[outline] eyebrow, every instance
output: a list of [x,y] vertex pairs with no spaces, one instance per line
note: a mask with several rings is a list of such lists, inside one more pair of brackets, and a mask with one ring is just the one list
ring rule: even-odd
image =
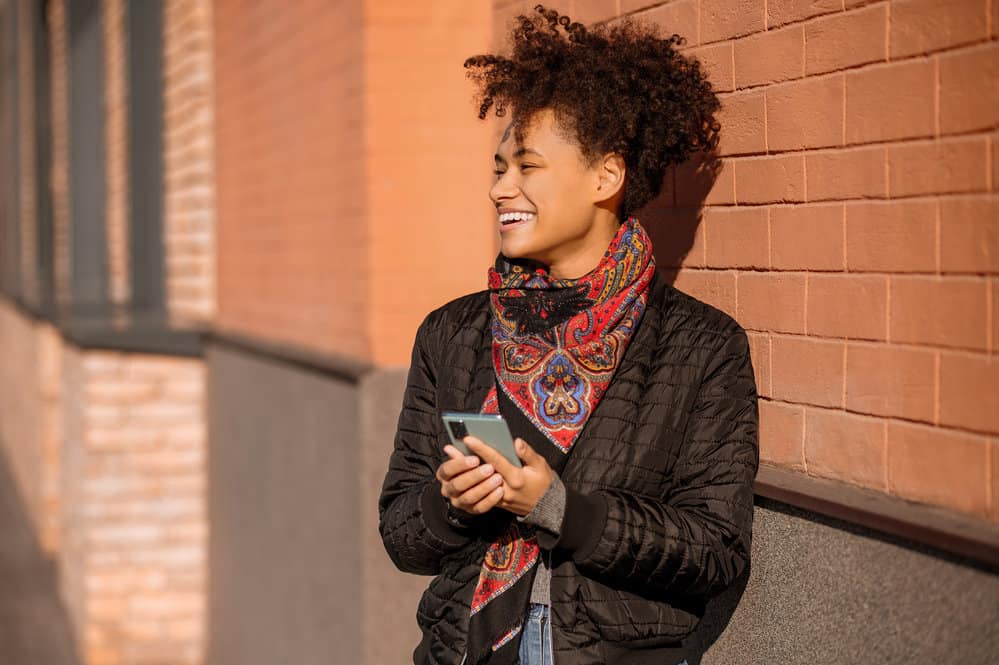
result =
[[[542,158],[545,157],[541,153],[531,148],[521,147],[514,152],[513,155],[514,158],[518,158],[523,156],[526,154],[532,154]],[[501,161],[505,162],[506,160],[501,156],[498,153],[494,155],[494,161]]]

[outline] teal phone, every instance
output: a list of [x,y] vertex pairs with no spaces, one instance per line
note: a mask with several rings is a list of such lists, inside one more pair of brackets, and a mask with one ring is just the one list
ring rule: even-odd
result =
[[474,436],[486,443],[496,450],[512,464],[517,467],[522,467],[522,463],[516,453],[512,436],[505,420],[501,415],[451,412],[442,412],[442,418],[447,432],[453,445],[464,454],[468,455],[475,454],[461,441],[465,436],[470,435]]

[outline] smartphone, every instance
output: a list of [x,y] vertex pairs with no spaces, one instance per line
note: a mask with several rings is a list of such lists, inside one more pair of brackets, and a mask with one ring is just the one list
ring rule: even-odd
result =
[[495,449],[512,464],[517,467],[522,467],[522,463],[516,453],[512,436],[502,415],[450,412],[442,412],[442,418],[447,432],[453,445],[464,454],[469,455],[475,454],[461,441],[466,435],[473,435]]

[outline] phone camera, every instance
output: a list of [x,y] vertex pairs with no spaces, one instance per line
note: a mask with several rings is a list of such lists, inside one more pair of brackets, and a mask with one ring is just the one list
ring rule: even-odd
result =
[[462,421],[452,421],[448,423],[454,438],[459,441],[463,440],[465,436],[468,436],[468,432],[464,422]]

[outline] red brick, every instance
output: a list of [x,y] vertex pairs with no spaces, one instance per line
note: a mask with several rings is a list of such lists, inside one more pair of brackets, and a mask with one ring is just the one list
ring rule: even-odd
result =
[[935,79],[934,63],[927,61],[894,63],[846,72],[846,140],[848,144],[872,142],[914,137],[931,136],[935,132],[934,111]]
[[759,400],[759,415],[760,455],[761,461],[804,471],[803,440],[804,407],[797,405],[785,404],[764,400]]
[[707,208],[704,213],[702,225],[705,230],[706,262],[707,267],[722,268],[750,267],[763,268],[769,267],[769,236],[767,210],[761,207],[724,207],[720,208]]
[[987,463],[988,438],[951,431],[929,426],[895,422],[889,422],[887,435],[888,485],[889,492],[905,498],[981,516],[988,514]]
[[674,287],[716,307],[734,317],[736,313],[736,280],[735,273],[731,271],[684,269],[678,272]]
[[822,14],[837,12],[841,9],[841,0],[768,0],[766,5],[767,11],[767,27],[772,27]]
[[805,276],[800,274],[774,273],[761,273],[739,273],[737,285],[738,293],[736,318],[743,327],[754,330],[804,334]]
[[994,133],[990,139],[990,153],[991,171],[990,188],[992,192],[999,191],[999,134]]
[[765,99],[763,92],[749,91],[727,95],[722,98],[722,108],[716,116],[722,127],[718,153],[724,156],[754,153],[762,153],[766,151]]
[[[700,43],[698,32],[698,13],[696,0],[681,0],[662,5],[641,13],[637,18],[643,21],[655,22],[661,28],[664,35],[678,34],[685,39],[687,46],[693,46]],[[647,6],[652,3],[622,0],[622,15],[638,9],[635,5],[643,4]]]
[[989,185],[987,140],[981,137],[922,141],[887,147],[887,156],[889,179],[889,196],[894,198],[921,194],[988,191]]
[[702,152],[676,167],[675,178],[676,205],[683,207],[698,207],[704,205],[723,205],[735,203],[735,190],[734,171],[730,161],[725,159],[709,161],[704,161]]
[[660,210],[653,208],[644,209],[639,218],[648,233],[655,251],[656,262],[662,267],[704,268],[704,226],[701,222],[702,211],[697,209],[668,207]]
[[849,270],[916,272],[936,271],[936,202],[922,200],[917,201],[903,201],[851,203],[846,203],[846,262]]
[[731,160],[734,168],[736,199],[739,204],[750,203],[798,202],[804,200],[804,158],[800,155],[786,155],[735,159]]
[[[531,17],[536,16],[534,8],[538,3],[533,0],[511,0],[507,2],[497,0],[493,5],[492,36],[494,49],[500,49],[504,47],[506,36],[514,25],[514,18],[522,14]],[[572,0],[550,0],[543,3],[546,7],[568,15],[575,20],[572,4]],[[393,4],[385,8],[386,13],[390,11],[398,11],[399,6],[405,5]],[[380,3],[375,2],[365,7],[365,12],[371,12],[370,7],[378,7]],[[414,10],[419,7],[419,3],[408,3]]]
[[711,82],[713,89],[717,92],[725,92],[734,90],[733,55],[732,41],[695,48],[684,54],[695,57],[700,61]]
[[890,278],[889,334],[891,342],[903,342],[985,350],[988,342],[987,315],[987,286],[984,280],[971,278],[949,277],[894,276]]
[[774,398],[783,401],[831,407],[843,407],[844,377],[844,356],[845,346],[843,342],[777,335],[772,337],[772,381]]
[[[735,203],[735,175],[734,168],[730,160],[722,159],[715,180],[707,194],[704,200],[704,205],[726,205]],[[677,192],[677,197],[678,201],[685,200],[681,192]]]
[[885,61],[887,52],[887,5],[876,5],[858,10],[814,20],[805,24],[805,75],[818,74],[874,62]]
[[700,0],[700,43],[714,42],[765,30],[765,0]]
[[747,334],[757,387],[758,396],[768,398],[772,396],[770,367],[771,363],[770,336],[768,333],[761,333],[750,331]]
[[994,355],[941,351],[940,376],[940,424],[999,434],[999,359]]
[[885,426],[882,420],[843,412],[812,408],[805,408],[805,455],[808,473],[868,487],[884,488],[884,464]]
[[992,326],[991,335],[991,341],[990,348],[993,353],[999,348],[999,279],[990,279],[991,301],[991,305],[990,314]]
[[935,352],[930,350],[884,345],[849,343],[847,350],[846,391],[846,404],[848,410],[877,415],[895,416],[913,420],[932,422],[934,418],[935,368]]
[[982,40],[987,38],[987,0],[949,0],[945,3],[935,0],[894,0],[891,5],[890,40],[892,60],[912,55],[928,53]]
[[639,11],[669,2],[669,0],[620,0],[621,6],[621,13],[626,14]]
[[878,340],[885,339],[887,328],[887,278],[879,275],[857,275],[837,273],[815,273],[808,276],[807,309],[807,330],[810,335]]
[[776,206],[770,209],[771,263],[773,268],[784,270],[844,270],[843,213],[843,204]]
[[571,17],[573,21],[577,21],[588,25],[599,22],[604,22],[617,17],[617,2],[605,0],[573,0]]
[[736,87],[741,88],[799,78],[804,75],[804,32],[802,26],[793,26],[788,28],[759,33],[737,40],[734,45],[734,70]]
[[665,206],[661,208],[650,206],[642,209],[637,215],[650,237],[657,263],[660,268],[704,267],[704,260],[703,224],[701,224],[702,211],[698,209],[688,209]]
[[884,198],[887,194],[885,167],[885,149],[881,147],[811,152],[805,154],[806,167],[807,197],[809,201],[837,199],[872,198]]
[[999,199],[993,194],[973,197],[949,197],[940,199],[940,254],[941,270],[945,272],[969,272],[999,274]]
[[989,446],[988,451],[990,459],[991,479],[991,491],[990,495],[991,499],[990,513],[990,517],[994,522],[999,522],[999,439],[994,438],[989,440]]
[[985,45],[954,53],[941,55],[939,62],[939,85],[940,131],[945,134],[992,128],[999,124],[999,42],[991,42]]
[[839,74],[788,83],[767,90],[767,134],[768,146],[771,151],[797,150],[804,148],[815,148],[842,145],[844,122],[843,118],[844,98],[843,76]]

